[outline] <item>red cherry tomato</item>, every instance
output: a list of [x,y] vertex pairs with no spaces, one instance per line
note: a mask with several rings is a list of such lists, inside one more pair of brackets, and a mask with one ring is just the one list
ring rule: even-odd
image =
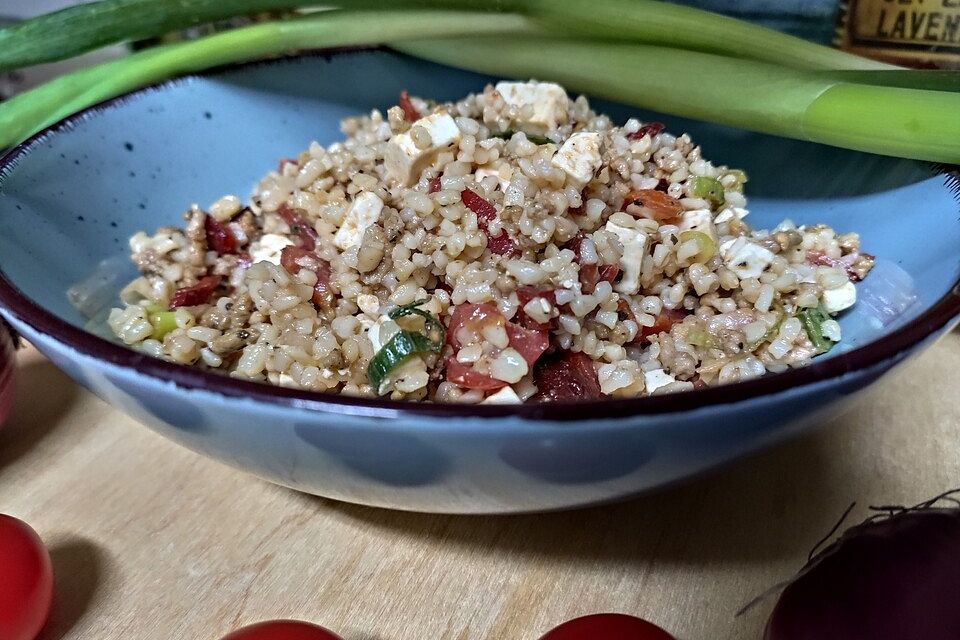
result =
[[227,635],[221,640],[341,640],[340,637],[325,629],[316,625],[304,622],[289,620],[277,620],[258,623],[242,628]]
[[595,614],[571,620],[557,627],[546,634],[540,640],[675,640],[672,636],[656,625],[632,616],[621,614]]
[[0,637],[4,640],[35,640],[49,615],[53,591],[53,574],[50,556],[38,535],[24,522],[7,515],[0,515]]

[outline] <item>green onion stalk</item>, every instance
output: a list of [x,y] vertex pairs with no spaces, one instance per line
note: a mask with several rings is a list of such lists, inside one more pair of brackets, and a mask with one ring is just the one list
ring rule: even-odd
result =
[[84,108],[139,88],[177,76],[222,65],[305,49],[402,41],[427,37],[478,34],[536,34],[539,30],[525,18],[510,14],[479,15],[474,13],[405,11],[401,12],[327,12],[303,18],[262,23],[217,34],[187,42],[160,46],[95,66],[68,73],[0,104],[0,148],[17,143],[36,132]]
[[[495,11],[522,14],[557,33],[689,49],[807,69],[884,69],[892,67],[740,20],[697,9],[651,0],[432,0],[98,0],[40,16],[0,30],[0,71],[67,58],[110,44],[159,36],[180,29],[243,15],[317,7],[352,9],[377,9],[389,17],[394,10],[431,9],[482,11],[488,15],[474,22],[475,32],[484,30],[483,22],[490,19]],[[382,24],[384,20],[371,15],[371,19]]]
[[960,92],[860,84],[843,80],[843,74],[798,71],[756,61],[736,60],[712,54],[651,46],[580,42],[554,38],[496,39],[478,38],[397,43],[395,48],[415,56],[476,71],[518,77],[539,77],[554,80],[572,89],[650,109],[771,134],[886,155],[948,163],[960,163]]

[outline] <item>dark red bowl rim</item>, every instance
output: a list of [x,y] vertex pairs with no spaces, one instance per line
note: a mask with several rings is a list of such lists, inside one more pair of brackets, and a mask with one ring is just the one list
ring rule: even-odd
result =
[[[932,334],[946,327],[960,316],[960,280],[929,309],[908,324],[873,342],[806,367],[735,384],[667,395],[622,399],[516,405],[470,405],[408,402],[354,397],[293,389],[237,379],[156,359],[92,334],[58,317],[30,299],[14,285],[0,268],[0,305],[21,322],[83,354],[186,389],[207,391],[229,397],[252,399],[270,404],[339,414],[389,418],[404,415],[419,415],[439,418],[472,417],[490,418],[514,416],[530,420],[571,421],[673,413],[749,400],[824,381],[873,366],[914,348]],[[91,115],[106,111],[141,93],[161,89],[183,81],[179,78],[136,90],[82,110],[41,131],[0,157],[0,177],[12,170],[18,158],[51,136],[74,127]],[[307,57],[351,53],[365,48],[347,48],[295,54],[278,59],[233,64],[186,77],[209,77],[225,71]]]

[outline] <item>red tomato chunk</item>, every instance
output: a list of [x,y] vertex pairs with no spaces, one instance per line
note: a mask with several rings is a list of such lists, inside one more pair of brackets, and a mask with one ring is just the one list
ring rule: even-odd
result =
[[221,280],[221,276],[211,275],[200,279],[194,286],[178,289],[174,294],[171,300],[170,307],[174,308],[186,306],[194,306],[206,303],[210,297],[220,284]]
[[566,351],[555,354],[539,363],[534,371],[534,381],[543,399],[549,401],[567,401],[596,399],[602,396],[597,375],[590,358],[583,353]]

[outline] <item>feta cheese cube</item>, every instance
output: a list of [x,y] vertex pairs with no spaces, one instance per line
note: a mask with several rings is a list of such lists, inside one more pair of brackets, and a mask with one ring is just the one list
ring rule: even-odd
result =
[[752,278],[758,278],[771,263],[775,257],[774,253],[759,245],[740,237],[720,244],[720,252],[727,267],[741,279]]
[[358,306],[363,313],[371,316],[375,316],[379,313],[380,302],[377,296],[369,294],[359,294],[357,297],[357,302]]
[[647,234],[642,231],[618,225],[613,222],[607,221],[605,230],[616,235],[623,247],[623,254],[618,264],[623,274],[621,280],[613,286],[616,291],[627,294],[637,294],[640,288],[640,276],[643,259],[646,253],[648,238]]
[[378,221],[384,202],[375,194],[371,192],[360,192],[355,198],[345,215],[344,220],[334,237],[334,244],[342,250],[346,250],[360,243],[366,229]]
[[600,148],[600,134],[593,132],[583,132],[574,134],[567,139],[552,159],[552,164],[565,172],[578,187],[584,186],[592,179],[602,163]]
[[250,245],[250,254],[252,263],[264,262],[265,261],[280,266],[282,250],[286,247],[294,244],[290,239],[285,236],[277,234],[264,234],[261,238]]
[[851,282],[847,282],[838,288],[825,290],[822,297],[823,306],[826,311],[831,314],[835,314],[851,307],[856,302],[857,296],[855,285]]
[[719,224],[733,220],[734,218],[741,219],[745,218],[749,213],[747,209],[740,207],[727,207],[720,211],[714,220],[715,224]]
[[475,170],[474,176],[477,182],[479,182],[490,176],[497,178],[501,189],[504,192],[511,182],[505,179],[498,170],[490,167],[481,167]]
[[522,130],[532,133],[543,134],[567,122],[570,102],[565,90],[559,85],[552,83],[530,81],[532,82],[498,82],[495,88],[508,106],[513,107],[525,115],[515,120]]
[[707,209],[698,209],[684,212],[681,217],[678,227],[681,232],[690,230],[702,232],[706,234],[716,243],[718,238],[715,226],[712,217],[712,213]]
[[412,125],[411,130],[420,126],[430,136],[431,142],[426,148],[420,148],[415,144],[410,131],[398,134],[392,137],[387,145],[384,158],[384,165],[389,176],[408,186],[417,181],[421,173],[434,159],[440,151],[453,147],[461,139],[460,131],[454,119],[447,112],[438,112],[420,119]]
[[511,387],[507,386],[485,398],[480,404],[523,404],[519,397]]
[[648,394],[653,394],[656,390],[676,382],[675,378],[663,369],[655,369],[644,373],[646,390]]

